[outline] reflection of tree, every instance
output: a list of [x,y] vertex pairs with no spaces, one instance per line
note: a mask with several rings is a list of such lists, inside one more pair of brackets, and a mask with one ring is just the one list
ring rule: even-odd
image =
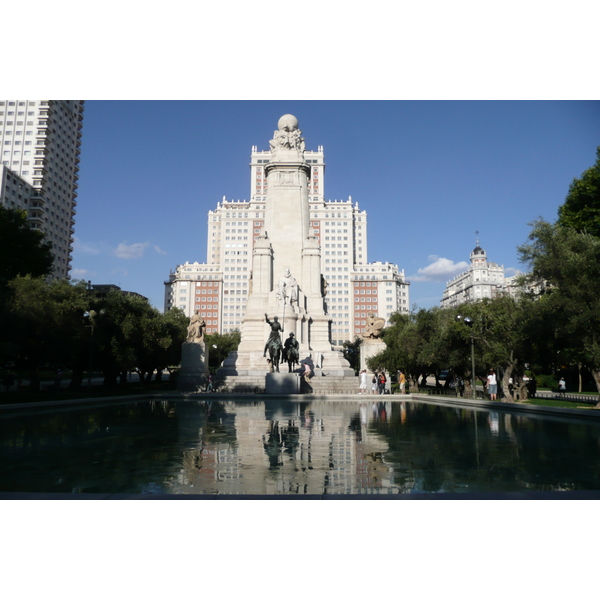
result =
[[369,430],[384,436],[390,447],[383,460],[394,467],[394,484],[401,486],[413,477],[417,489],[430,492],[450,491],[514,491],[526,489],[541,490],[572,489],[593,478],[590,489],[600,488],[598,469],[590,470],[589,457],[598,455],[598,433],[592,424],[560,419],[527,417],[507,413],[500,418],[492,433],[489,425],[487,412],[422,404],[407,403],[406,423],[401,422],[399,406],[395,405],[391,419],[385,424],[373,421]]
[[38,415],[17,416],[0,420],[0,491],[11,491],[11,477],[4,470],[10,463],[11,469],[22,473],[35,472],[35,478],[19,477],[19,491],[141,493],[149,483],[156,480],[156,474],[167,464],[171,446],[179,441],[178,423],[174,403],[141,402],[48,414],[41,420]]

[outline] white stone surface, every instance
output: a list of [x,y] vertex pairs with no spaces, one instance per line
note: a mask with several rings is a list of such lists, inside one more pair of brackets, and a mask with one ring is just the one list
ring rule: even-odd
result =
[[268,370],[263,351],[270,330],[265,318],[266,312],[271,320],[276,315],[283,326],[282,341],[293,332],[300,345],[300,361],[307,360],[320,364],[318,368],[336,375],[355,376],[342,353],[333,349],[330,337],[330,319],[326,312],[325,303],[321,287],[320,250],[319,243],[310,227],[308,194],[310,167],[304,160],[304,142],[297,127],[297,121],[292,115],[284,115],[280,121],[280,128],[271,141],[272,159],[265,167],[268,180],[268,190],[266,198],[264,230],[253,251],[252,285],[241,330],[241,342],[236,353],[231,353],[219,371],[220,375],[246,375],[261,369]]

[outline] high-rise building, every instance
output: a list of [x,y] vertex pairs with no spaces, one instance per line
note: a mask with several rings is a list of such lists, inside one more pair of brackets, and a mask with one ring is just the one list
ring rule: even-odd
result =
[[80,149],[84,102],[80,100],[0,100],[0,150],[1,154],[0,203],[7,208],[16,208],[26,210],[32,227],[43,232],[53,247],[53,277],[58,278],[69,278],[72,256]]
[[[367,245],[367,213],[351,200],[324,200],[325,165],[323,147],[319,145],[317,151],[304,150],[304,160],[311,170],[308,191],[310,227],[321,248],[321,272],[325,280],[327,314],[331,319],[331,340],[337,346],[361,334],[371,312],[388,319],[394,312],[409,312],[409,283],[405,281],[404,273],[394,263],[368,262]],[[251,178],[250,200],[236,201],[223,198],[208,215],[207,263],[187,262],[176,267],[165,283],[165,311],[175,307],[182,309],[189,318],[198,310],[206,323],[207,333],[232,331],[241,328],[252,280],[252,261],[254,245],[265,226],[267,183],[265,168],[271,161],[271,151],[260,151],[253,145],[250,160]]]

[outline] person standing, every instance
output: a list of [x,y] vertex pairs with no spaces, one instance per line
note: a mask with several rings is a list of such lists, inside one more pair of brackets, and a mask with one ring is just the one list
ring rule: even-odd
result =
[[495,401],[497,398],[497,381],[496,374],[494,369],[490,369],[487,378],[487,384],[488,392],[490,395],[490,400]]
[[378,388],[378,384],[377,373],[374,373],[372,380],[371,394],[373,395],[377,393]]
[[379,394],[382,395],[385,393],[386,378],[384,373],[382,372],[381,372],[378,377],[379,389]]
[[399,375],[398,379],[399,385],[399,390],[400,394],[405,394],[406,378],[404,374],[400,369],[399,371]]
[[564,377],[561,377],[559,381],[558,388],[559,393],[563,398],[565,397],[566,389],[566,383]]
[[360,375],[359,395],[360,394],[365,394],[366,396],[367,382],[367,374],[366,370],[363,369],[363,370]]

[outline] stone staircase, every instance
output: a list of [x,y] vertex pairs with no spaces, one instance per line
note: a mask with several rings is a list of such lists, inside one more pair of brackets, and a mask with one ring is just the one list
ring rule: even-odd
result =
[[[317,374],[310,379],[310,383],[306,383],[302,377],[301,382],[301,394],[331,395],[340,394],[358,394],[359,378],[356,376],[352,377],[320,375]],[[251,376],[253,375],[241,375],[239,376],[224,376],[216,378],[216,391],[221,393],[238,394],[265,394],[265,375]]]

